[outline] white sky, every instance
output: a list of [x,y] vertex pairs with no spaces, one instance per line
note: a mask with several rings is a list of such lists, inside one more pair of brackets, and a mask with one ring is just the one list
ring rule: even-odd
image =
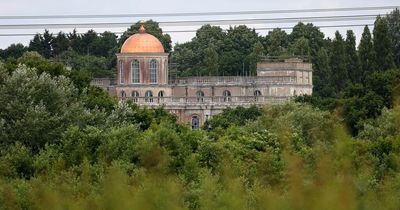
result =
[[[291,0],[268,1],[266,0],[198,0],[194,1],[184,0],[158,0],[154,1],[148,0],[95,0],[97,1],[81,0],[0,0],[0,16],[27,15],[88,15],[153,13],[208,12],[235,11],[257,11],[291,9],[303,9],[353,7],[386,6],[400,6],[400,0],[300,0],[295,1]],[[339,15],[374,14],[384,14],[390,10],[373,11],[341,12],[331,13],[283,14],[261,15],[205,17],[179,17],[151,18],[157,21],[179,20],[233,19],[250,18],[270,18],[289,17],[312,16]],[[62,19],[40,20],[8,20],[0,19],[0,25],[13,24],[42,23],[113,22],[135,22],[142,18],[135,19],[123,18],[117,18],[115,19]],[[5,48],[12,43],[22,43],[27,45],[32,37],[4,37],[0,36],[0,48]],[[335,30],[339,30],[344,37],[347,29],[354,29],[358,40],[362,31],[362,27],[353,27],[351,28],[321,28],[326,36],[332,37]],[[173,43],[189,41],[194,35],[194,33],[170,33]],[[43,32],[45,29],[0,29],[0,34],[15,33],[30,33]],[[340,22],[320,22],[314,24],[316,25],[355,24],[362,24],[373,23],[373,20],[367,21]],[[267,24],[249,25],[249,27],[277,27],[292,26],[296,23],[275,24]],[[180,27],[167,26],[162,30],[181,30],[196,29],[200,26]],[[104,29],[95,29],[98,33],[106,30],[115,32],[118,31],[123,31],[127,28],[108,28]],[[61,30],[65,32],[71,31],[73,29],[51,29],[50,32],[57,32]],[[89,29],[78,29],[78,32],[84,32]],[[268,31],[259,31],[263,36]]]

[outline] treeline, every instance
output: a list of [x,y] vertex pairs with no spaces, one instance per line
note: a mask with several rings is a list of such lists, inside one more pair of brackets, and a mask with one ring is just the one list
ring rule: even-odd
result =
[[0,64],[0,209],[221,209],[395,209],[400,205],[398,197],[400,190],[400,108],[383,109],[383,114],[365,124],[356,138],[348,135],[337,115],[305,104],[291,103],[258,107],[229,109],[207,122],[204,130],[192,131],[188,125],[178,124],[173,116],[161,108],[157,109],[139,108],[129,101],[118,102],[102,92],[90,91],[89,86],[76,87],[77,79],[63,66],[40,57],[37,53],[28,52],[18,59],[20,64],[15,66]]

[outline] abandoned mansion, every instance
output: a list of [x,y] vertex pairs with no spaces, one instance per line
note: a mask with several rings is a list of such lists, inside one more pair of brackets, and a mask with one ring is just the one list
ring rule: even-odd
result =
[[[171,81],[168,76],[168,53],[165,53],[163,46],[157,38],[146,32],[143,23],[138,32],[131,36],[125,41],[117,58],[117,82],[107,88],[110,94],[115,95],[122,100],[131,100],[139,105],[152,107],[161,106],[175,114],[180,122],[190,123],[193,129],[197,129],[209,118],[222,112],[222,110],[228,107],[259,105],[270,103],[281,103],[296,95],[312,94],[312,65],[297,58],[293,58],[277,60],[272,59],[260,61],[257,65],[257,76],[207,76],[178,78]],[[105,85],[99,80],[93,80],[92,85]]]

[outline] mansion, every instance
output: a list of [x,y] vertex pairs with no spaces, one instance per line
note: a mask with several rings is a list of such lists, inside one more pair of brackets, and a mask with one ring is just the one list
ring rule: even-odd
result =
[[[122,100],[131,100],[139,105],[152,107],[163,106],[167,110],[176,115],[179,121],[190,123],[193,129],[198,129],[205,121],[213,116],[222,112],[224,108],[241,106],[246,107],[253,105],[262,105],[268,103],[283,103],[294,95],[312,94],[312,65],[297,58],[278,60],[273,59],[260,61],[257,65],[257,76],[210,76],[178,78],[171,81],[168,76],[168,53],[165,53],[163,46],[157,38],[147,33],[142,23],[138,33],[131,36],[125,41],[117,58],[117,80],[115,85],[105,84],[110,94],[115,95]],[[101,86],[102,80],[94,80],[91,84]]]

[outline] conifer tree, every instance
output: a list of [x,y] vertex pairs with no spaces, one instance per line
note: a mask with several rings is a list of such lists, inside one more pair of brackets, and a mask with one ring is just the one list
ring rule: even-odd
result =
[[394,63],[391,40],[390,35],[388,29],[388,24],[387,19],[382,17],[378,16],[375,22],[375,24],[373,32],[373,42],[374,50],[376,55],[375,59],[376,67],[380,70],[387,70],[394,67]]
[[313,95],[324,97],[328,97],[332,96],[333,92],[333,89],[331,83],[331,70],[329,64],[329,59],[328,52],[325,48],[321,48],[318,52],[315,58],[315,61],[313,67],[313,82],[314,86],[313,87]]
[[260,56],[264,54],[264,50],[265,50],[263,46],[259,40],[258,43],[257,41],[253,47],[253,50],[251,54],[249,55],[250,65],[250,71],[251,75],[255,75],[256,73],[257,67],[257,63],[260,59]]
[[363,78],[367,75],[375,71],[375,62],[374,64],[375,59],[375,55],[373,47],[371,34],[369,29],[368,26],[365,26],[362,35],[358,49],[360,62],[361,66],[361,70],[363,75]]
[[346,67],[346,66],[345,43],[342,36],[341,35],[338,31],[336,31],[334,40],[332,42],[330,60],[330,64],[332,72],[332,84],[335,88],[337,92],[338,92],[343,89],[348,81],[348,73]]
[[400,67],[400,10],[397,8],[394,10],[389,14],[387,16],[388,23],[390,36],[391,36],[395,62],[398,67]]
[[354,83],[362,81],[361,80],[362,75],[360,69],[360,65],[359,58],[356,51],[356,39],[353,31],[352,30],[348,30],[346,36],[346,42],[345,40],[346,46],[346,67],[349,75],[349,79]]

